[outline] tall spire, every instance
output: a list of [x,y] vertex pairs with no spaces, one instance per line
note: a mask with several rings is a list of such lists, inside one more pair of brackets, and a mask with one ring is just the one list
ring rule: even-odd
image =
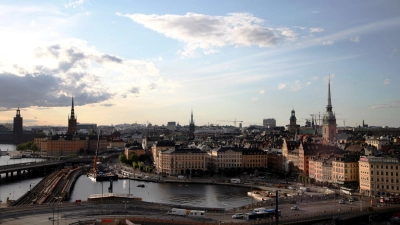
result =
[[71,113],[71,117],[69,118],[74,119],[75,118],[74,107],[74,100],[72,96],[72,100]]
[[328,89],[328,104],[326,108],[327,110],[327,112],[331,112],[332,110],[331,98],[330,83],[330,76],[329,74]]
[[194,123],[193,118],[193,108],[191,111],[191,119],[190,123],[193,124]]

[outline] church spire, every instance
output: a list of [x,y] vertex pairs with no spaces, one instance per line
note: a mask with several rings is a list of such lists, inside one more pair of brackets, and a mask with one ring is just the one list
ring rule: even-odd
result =
[[74,119],[75,118],[74,107],[74,100],[72,96],[72,100],[71,113],[71,119]]
[[194,124],[193,117],[193,108],[191,111],[191,119],[190,124]]
[[326,108],[327,110],[327,112],[332,112],[331,96],[330,85],[330,76],[329,74],[328,89],[328,104]]

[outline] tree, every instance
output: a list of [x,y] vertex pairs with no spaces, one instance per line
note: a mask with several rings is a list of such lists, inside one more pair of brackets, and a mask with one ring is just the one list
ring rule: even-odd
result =
[[126,163],[127,159],[125,154],[121,154],[120,156],[119,154],[119,158],[120,162],[125,163]]

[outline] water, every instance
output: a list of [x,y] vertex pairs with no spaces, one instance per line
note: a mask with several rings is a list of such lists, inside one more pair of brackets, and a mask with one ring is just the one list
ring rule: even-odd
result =
[[[251,203],[251,198],[247,194],[250,188],[234,187],[227,185],[212,185],[177,183],[160,183],[146,182],[131,180],[130,183],[130,193],[134,195],[134,197],[140,197],[143,201],[161,203],[178,204],[185,205],[211,207],[226,208],[234,208]],[[71,195],[71,201],[73,202],[78,199],[85,200],[92,194],[108,193],[108,187],[110,186],[110,182],[95,182],[83,175],[78,178],[75,184],[74,189]],[[125,179],[123,180],[113,181],[113,192],[127,194],[129,193],[129,180]],[[137,187],[138,184],[145,184],[146,188]]]
[[[5,178],[6,174],[2,174],[0,178],[2,178],[0,185],[0,199],[4,204],[8,196],[10,200],[17,199],[27,192],[26,191],[29,189],[30,184],[32,184],[32,188],[35,184],[39,183],[42,178],[33,178],[21,180],[16,180],[5,182],[4,178]],[[0,156],[0,166],[12,164],[16,164],[28,162],[35,162],[44,161],[44,159],[36,158],[28,158],[14,159],[10,159],[10,156]],[[8,144],[0,144],[1,151],[13,151],[16,149],[16,145]]]
[[[113,193],[119,193],[128,194],[130,185],[130,193],[137,197],[142,198],[143,201],[160,203],[164,203],[197,206],[225,208],[234,208],[251,203],[251,199],[247,194],[249,188],[234,187],[221,185],[183,184],[173,183],[163,183],[143,182],[131,180],[129,186],[129,180],[119,180],[113,182]],[[107,193],[111,182],[95,182],[83,175],[78,178],[72,191],[70,201],[73,202],[78,199],[85,201],[92,194],[96,194]],[[4,204],[7,198],[12,199],[17,199],[27,192],[32,184],[32,187],[40,182],[44,178],[32,178],[0,183],[0,199]],[[0,156],[0,165],[39,161],[43,161],[43,159],[26,158],[20,159],[10,159],[9,156]],[[16,146],[0,144],[1,151],[11,150],[15,150]],[[146,184],[145,188],[136,187],[139,184]]]

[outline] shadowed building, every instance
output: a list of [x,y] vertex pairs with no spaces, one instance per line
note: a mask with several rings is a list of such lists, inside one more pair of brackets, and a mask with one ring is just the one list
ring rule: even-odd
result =
[[31,131],[24,131],[23,128],[23,117],[22,119],[19,107],[16,111],[16,116],[14,117],[13,130],[14,131],[0,131],[0,143],[19,144],[27,142],[33,141],[34,137],[34,133]]
[[74,101],[72,96],[72,98],[71,114],[68,118],[68,129],[67,134],[70,135],[74,135],[76,133],[77,129],[77,115],[75,118],[74,107]]

